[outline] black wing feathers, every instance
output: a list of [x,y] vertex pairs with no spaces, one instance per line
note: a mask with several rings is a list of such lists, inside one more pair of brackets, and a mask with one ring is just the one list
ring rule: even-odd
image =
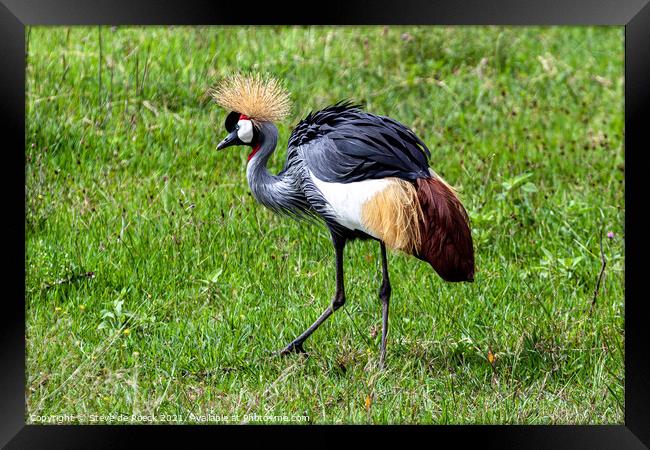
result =
[[345,183],[375,178],[394,177],[411,180],[429,176],[428,159],[430,152],[424,143],[407,127],[392,119],[363,112],[358,106],[346,101],[335,104],[315,113],[311,113],[296,126],[289,139],[289,148],[302,147],[302,154],[309,169],[322,181]]

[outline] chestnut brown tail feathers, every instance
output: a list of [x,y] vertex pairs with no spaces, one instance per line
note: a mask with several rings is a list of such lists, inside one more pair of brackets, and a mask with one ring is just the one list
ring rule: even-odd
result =
[[474,251],[467,213],[451,188],[442,179],[432,178],[419,178],[416,182],[416,190],[422,213],[422,219],[420,223],[420,244],[415,256],[422,260],[427,261],[442,278],[447,281],[474,281]]

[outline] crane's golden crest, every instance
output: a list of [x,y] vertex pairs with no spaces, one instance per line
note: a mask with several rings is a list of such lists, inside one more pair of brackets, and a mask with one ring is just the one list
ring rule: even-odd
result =
[[218,104],[228,110],[237,112],[259,122],[276,122],[288,116],[291,106],[289,95],[277,79],[269,76],[262,76],[258,74],[245,75],[236,74],[225,78],[215,87],[210,90],[210,94]]

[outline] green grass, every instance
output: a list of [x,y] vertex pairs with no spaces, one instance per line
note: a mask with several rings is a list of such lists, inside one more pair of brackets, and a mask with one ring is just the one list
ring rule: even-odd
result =
[[[624,377],[624,271],[623,27],[431,27],[81,28],[36,27],[28,29],[26,163],[26,249],[27,417],[67,414],[89,423],[93,414],[155,415],[158,421],[198,421],[189,414],[235,415],[236,423],[248,414],[307,415],[311,423],[623,423]],[[307,112],[348,97],[363,102],[368,111],[390,116],[412,127],[432,150],[431,166],[457,188],[471,217],[477,268],[475,283],[445,284],[428,265],[404,254],[389,254],[393,291],[386,371],[378,369],[381,311],[379,247],[376,242],[356,242],[346,248],[347,303],[305,343],[310,356],[269,357],[307,327],[329,303],[334,291],[334,252],[325,229],[276,216],[254,201],[245,180],[246,149],[234,148],[216,153],[225,115],[204,93],[219,77],[240,70],[266,71],[284,80],[295,105],[289,121],[278,125],[284,145],[292,128]],[[600,267],[600,234],[607,265],[595,308],[590,309]],[[280,147],[269,163],[273,172],[282,168],[286,148]]]

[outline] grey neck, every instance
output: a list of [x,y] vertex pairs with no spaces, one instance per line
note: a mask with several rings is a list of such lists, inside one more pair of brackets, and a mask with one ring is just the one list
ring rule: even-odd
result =
[[275,125],[269,122],[263,122],[260,126],[258,135],[260,140],[258,149],[250,160],[247,166],[247,181],[252,192],[257,201],[274,210],[283,209],[283,192],[287,187],[282,177],[277,176],[270,173],[267,168],[267,163],[270,157],[276,148],[278,137],[278,131]]

